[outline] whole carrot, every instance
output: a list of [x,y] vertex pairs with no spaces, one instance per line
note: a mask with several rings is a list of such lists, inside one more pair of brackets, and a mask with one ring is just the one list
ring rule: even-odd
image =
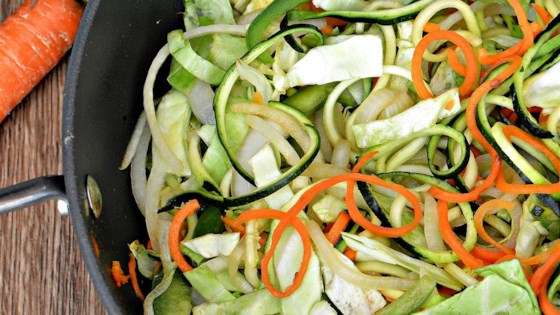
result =
[[28,0],[0,25],[0,123],[11,111],[43,78],[48,72],[52,70],[73,44],[84,8],[75,0],[38,0],[32,4],[32,0]]

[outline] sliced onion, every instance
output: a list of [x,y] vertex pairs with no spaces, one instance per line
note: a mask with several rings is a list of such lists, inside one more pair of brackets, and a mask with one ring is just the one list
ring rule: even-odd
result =
[[415,284],[414,280],[393,277],[373,276],[367,275],[359,271],[355,266],[351,266],[345,263],[329,241],[327,240],[318,224],[313,221],[308,221],[306,224],[310,235],[318,255],[323,262],[338,276],[348,282],[361,288],[379,290],[407,290]]
[[252,103],[237,103],[230,106],[231,111],[235,112],[255,115],[265,117],[275,122],[283,128],[292,137],[293,137],[304,151],[308,151],[310,147],[310,139],[307,133],[301,124],[288,114],[280,110],[268,106],[264,106]]
[[131,168],[130,172],[131,180],[131,188],[133,196],[140,211],[145,216],[145,205],[147,181],[146,168],[146,160],[151,138],[150,129],[145,125],[139,140],[136,152],[131,162]]
[[295,165],[299,162],[300,158],[297,152],[287,140],[277,131],[278,130],[265,120],[253,115],[247,115],[246,120],[247,125],[259,133],[268,140],[271,144],[275,146],[278,151],[282,154],[286,161],[290,165]]
[[304,176],[311,177],[315,179],[315,180],[328,178],[339,175],[343,174],[347,174],[351,172],[347,167],[343,167],[331,164],[321,163],[313,163],[301,174]]
[[[465,168],[465,172],[463,176],[463,179],[466,186],[471,189],[474,187],[477,181],[478,175],[479,174],[478,165],[476,162],[474,155],[471,150],[469,154],[469,160]],[[459,146],[456,146],[457,151],[461,150]]]
[[[460,11],[456,11],[448,16],[442,21],[438,24],[440,24],[440,28],[445,30],[449,29],[455,24],[464,19],[463,15]],[[489,5],[489,3],[480,1],[476,1],[470,5],[470,10],[475,13]],[[494,15],[490,15],[488,16],[492,16]]]
[[331,162],[332,164],[340,167],[347,168],[348,165],[350,161],[350,158],[351,154],[350,149],[351,149],[349,141],[345,139],[340,139],[334,147]]
[[187,98],[193,114],[202,124],[211,125],[216,125],[215,114],[213,106],[213,101],[215,94],[213,90],[209,84],[203,81],[199,80],[195,80],[195,82],[190,93],[186,96]]
[[258,250],[260,246],[258,242],[259,237],[258,232],[255,221],[251,220],[246,223],[246,230],[244,238],[245,248],[245,266],[244,273],[247,280],[252,286],[253,288],[257,288],[260,284],[260,280],[257,273],[258,273],[257,267],[258,263]]
[[164,164],[155,157],[160,155],[154,155],[154,163],[147,181],[145,204],[145,215],[147,230],[149,236],[155,251],[160,251],[159,244],[159,219],[158,215],[159,205],[159,199],[160,193],[164,186],[166,173]]
[[171,225],[170,221],[163,220],[159,220],[158,225],[159,223],[159,248],[158,252],[160,253],[160,258],[164,261],[171,262],[171,256],[168,239],[169,239],[169,233]]
[[157,74],[169,55],[168,45],[161,48],[152,62],[147,74],[143,92],[143,101],[144,109],[153,139],[153,145],[157,147],[164,157],[166,163],[174,173],[182,173],[183,168],[182,164],[172,151],[165,141],[161,132],[156,115],[154,100],[153,89]]
[[231,196],[231,192],[230,191],[232,186],[232,182],[234,169],[230,168],[226,173],[220,183],[220,190],[222,194],[222,196],[226,197],[230,197]]
[[333,148],[328,140],[323,123],[323,108],[319,109],[313,117],[313,122],[320,136],[320,151],[327,162],[330,162],[332,157]]
[[520,231],[521,217],[523,213],[522,206],[518,200],[512,200],[515,205],[513,210],[511,214],[511,232],[509,236],[503,241],[503,245],[510,248],[514,249],[516,245],[517,239]]
[[231,196],[233,197],[242,196],[250,193],[256,189],[256,187],[250,183],[244,178],[236,171],[233,171],[232,177],[231,188]]
[[429,139],[428,137],[419,137],[409,142],[405,147],[404,147],[391,156],[389,160],[386,162],[385,171],[389,172],[393,170],[411,159],[416,156],[418,152],[423,151]]
[[424,232],[428,249],[435,251],[443,251],[447,250],[441,232],[439,228],[439,224],[437,208],[437,204],[435,200],[432,195],[427,193],[423,193],[424,201]]
[[271,97],[272,93],[272,88],[270,83],[264,74],[252,67],[239,58],[236,62],[236,69],[238,73],[241,80],[246,80],[255,87],[256,91],[262,95],[265,104],[267,104]]
[[387,107],[392,104],[394,99],[399,95],[401,91],[396,90],[389,88],[383,88],[371,93],[364,101],[352,114],[352,116],[355,116],[354,124],[366,123],[377,119],[379,114]]
[[239,242],[235,247],[231,253],[227,258],[227,265],[229,276],[234,284],[237,282],[237,271],[238,271],[241,264],[241,262],[245,253],[245,242]]
[[254,130],[250,129],[243,141],[243,142],[239,148],[237,154],[237,158],[244,169],[252,173],[248,160],[255,155],[266,142],[266,138],[260,133]]
[[[350,86],[360,79],[350,79],[339,83],[328,96],[323,107],[323,124],[327,138],[331,144],[331,145],[335,145],[342,136],[340,134],[336,117],[336,112],[341,113],[337,109],[337,101],[342,93]],[[348,135],[348,132],[345,133]]]
[[[259,15],[262,10],[256,10],[242,15],[237,19],[236,24],[239,25],[248,25]],[[250,2],[249,0],[245,0],[246,3]]]
[[386,119],[396,115],[404,111],[412,106],[415,103],[406,91],[399,91],[396,95],[392,100],[389,105],[382,109],[379,113],[377,119]]
[[[154,145],[160,150],[166,162],[172,171],[179,174],[182,168],[182,164],[173,153],[169,147],[165,142],[159,128],[156,116],[153,91],[157,75],[170,54],[168,44],[166,44],[158,51],[151,64],[148,71],[143,88],[143,104],[149,126],[152,133],[153,141]],[[234,35],[244,36],[248,27],[245,25],[234,25],[216,24],[196,28],[185,32],[184,36],[187,40],[215,33],[226,33]]]
[[139,142],[140,142],[141,136],[145,128],[146,122],[146,116],[145,112],[142,112],[134,128],[133,133],[129,142],[126,149],[123,159],[120,166],[119,165],[119,170],[123,170],[127,168],[130,164],[135,154],[136,154]]
[[483,175],[487,174],[492,167],[493,160],[490,154],[486,153],[486,154],[479,155],[476,159],[477,165],[478,165],[479,173],[482,177],[486,177]]
[[481,196],[491,197],[495,199],[501,199],[501,197],[503,194],[503,192],[495,187],[493,186],[492,186],[480,193]]
[[236,246],[231,254],[227,258],[227,268],[231,281],[235,284],[238,289],[245,293],[249,293],[253,291],[253,287],[248,283],[244,283],[246,282],[241,280],[238,276],[239,275],[238,271],[240,268],[245,251],[245,242],[239,242]]

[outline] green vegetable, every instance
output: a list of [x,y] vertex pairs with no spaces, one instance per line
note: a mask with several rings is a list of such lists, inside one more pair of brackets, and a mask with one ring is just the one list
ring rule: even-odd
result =
[[246,41],[248,48],[252,48],[260,42],[264,40],[266,30],[273,21],[287,13],[290,10],[301,4],[308,2],[308,0],[283,0],[281,1],[274,1],[263,10],[251,23],[247,32]]
[[213,303],[207,302],[193,308],[193,315],[218,314],[235,314],[258,315],[279,314],[281,311],[280,299],[273,296],[265,289],[261,289],[242,296],[232,301],[219,303]]
[[231,35],[223,34],[214,34],[212,37],[212,41],[210,45],[209,52],[208,60],[215,64],[223,70],[227,70],[230,66],[234,64],[236,60],[240,58],[247,52],[247,48],[245,44],[245,39],[240,37],[235,37]]
[[376,313],[376,315],[408,315],[418,310],[430,297],[436,289],[436,283],[429,276],[423,276],[416,284],[397,299]]
[[[285,230],[280,240],[276,249],[276,253],[273,257],[274,272],[278,281],[279,286],[283,291],[291,284],[295,275],[299,268],[302,257],[303,247],[299,234],[291,227]],[[320,301],[322,284],[319,261],[314,253],[309,261],[308,268],[303,281],[299,288],[291,295],[281,300],[283,314],[308,314],[314,304]]]
[[165,292],[154,300],[153,306],[154,314],[159,315],[159,314],[166,315],[176,315],[188,314],[192,311],[191,296],[191,289],[186,282],[181,274],[175,271],[171,283]]
[[331,85],[312,85],[310,86],[306,86],[300,89],[295,93],[284,100],[284,103],[293,107],[299,110],[307,116],[310,116],[318,109],[323,105],[332,90],[333,86]]
[[417,314],[428,315],[443,314],[447,315],[458,314],[540,314],[540,309],[535,295],[526,279],[521,266],[518,260],[513,260],[495,265],[491,265],[475,270],[478,274],[485,277],[482,281],[475,285],[468,287],[462,292],[453,296],[431,308],[425,310]]
[[[214,183],[220,183],[223,179],[225,175],[231,168],[231,164],[227,156],[227,154],[220,141],[217,135],[215,126],[211,125],[204,125],[199,130],[199,134],[208,147],[205,151],[202,160],[202,165],[205,170]],[[202,134],[206,132],[206,135]]]
[[[440,120],[453,115],[459,111],[461,107],[458,93],[456,89],[452,89],[445,93],[434,98],[421,101],[408,109],[392,117],[382,120],[377,120],[366,123],[353,125],[352,130],[356,139],[357,145],[361,148],[366,148],[372,146],[407,137],[415,133],[433,126]],[[451,107],[448,107],[448,102],[453,102]],[[422,117],[421,121],[416,118]]]
[[287,73],[287,87],[324,84],[352,79],[359,79],[373,77],[378,77],[382,74],[383,60],[383,52],[382,41],[380,37],[376,35],[355,35],[339,43],[328,45],[320,46],[310,49],[305,56],[296,63]]
[[185,10],[184,20],[186,29],[189,30],[201,26],[215,24],[235,24],[233,13],[229,0],[184,0]]
[[209,302],[223,302],[232,301],[237,298],[225,288],[223,283],[218,279],[216,273],[211,270],[207,265],[204,264],[188,272],[185,272],[184,275],[193,287]]
[[[181,163],[182,167],[181,172],[177,175],[187,176],[191,176],[191,169],[186,154],[186,149],[185,144],[188,133],[188,124],[191,115],[191,111],[186,98],[182,93],[173,89],[164,96],[158,106],[156,115],[161,132],[166,144],[168,145],[174,155]],[[159,154],[159,151],[154,150],[153,155]]]
[[169,51],[174,58],[183,68],[187,70],[196,77],[201,80],[212,85],[218,85],[225,73],[222,69],[198,55],[189,42],[183,36],[183,32],[180,30],[176,30],[169,33],[168,34]]
[[225,230],[225,226],[222,220],[221,221],[222,211],[218,208],[211,205],[205,205],[201,215],[199,217],[198,222],[196,226],[193,235],[193,239],[210,233],[217,234],[223,233]]
[[129,244],[129,249],[134,256],[137,262],[137,266],[140,273],[143,276],[149,279],[154,279],[154,271],[155,267],[158,262],[159,261],[155,258],[160,256],[158,253],[152,250],[148,250],[137,240],[136,240]]
[[211,258],[216,257],[221,255],[226,256],[230,255],[233,250],[238,243],[240,238],[240,233],[234,233],[212,234],[210,233],[187,241],[183,241],[182,244],[186,247],[194,251],[205,258]]
[[401,266],[420,275],[424,273],[428,275],[438,283],[454,290],[459,290],[464,286],[453,278],[445,271],[429,263],[411,257],[385,245],[376,240],[361,236],[351,234],[343,232],[342,235],[348,246],[353,249],[366,255],[370,260],[378,260],[384,262]]

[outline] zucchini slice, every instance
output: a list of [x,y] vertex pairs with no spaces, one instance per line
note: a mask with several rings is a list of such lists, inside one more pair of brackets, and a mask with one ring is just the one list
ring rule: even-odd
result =
[[[228,101],[230,93],[235,83],[239,77],[236,66],[231,66],[224,76],[222,81],[217,90],[215,95],[214,104],[216,119],[216,124],[219,138],[231,161],[233,166],[238,173],[251,183],[254,183],[254,179],[248,171],[244,169],[237,157],[228,137],[228,132],[226,122],[226,115],[229,106]],[[247,53],[241,59],[247,63],[251,63],[280,40],[289,35],[300,32],[307,32],[316,36],[320,39],[321,45],[323,38],[321,32],[315,28],[306,26],[294,26],[288,28],[273,35],[268,39],[256,45]],[[302,123],[310,125],[307,128],[313,128],[306,117],[300,113],[296,115]],[[288,111],[287,106],[280,106],[280,109],[284,108],[284,110],[293,113],[296,111]],[[313,131],[308,131],[313,134]]]

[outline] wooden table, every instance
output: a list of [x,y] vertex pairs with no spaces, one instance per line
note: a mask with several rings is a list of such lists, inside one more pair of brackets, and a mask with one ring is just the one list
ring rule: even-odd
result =
[[[72,230],[70,217],[61,217],[56,208],[55,202],[50,202],[0,216],[0,314],[106,314],[88,275]],[[68,59],[68,55],[19,106],[0,125],[0,188],[40,176],[62,173],[61,130],[62,96]],[[10,13],[21,4],[24,0],[0,0],[1,12]]]

